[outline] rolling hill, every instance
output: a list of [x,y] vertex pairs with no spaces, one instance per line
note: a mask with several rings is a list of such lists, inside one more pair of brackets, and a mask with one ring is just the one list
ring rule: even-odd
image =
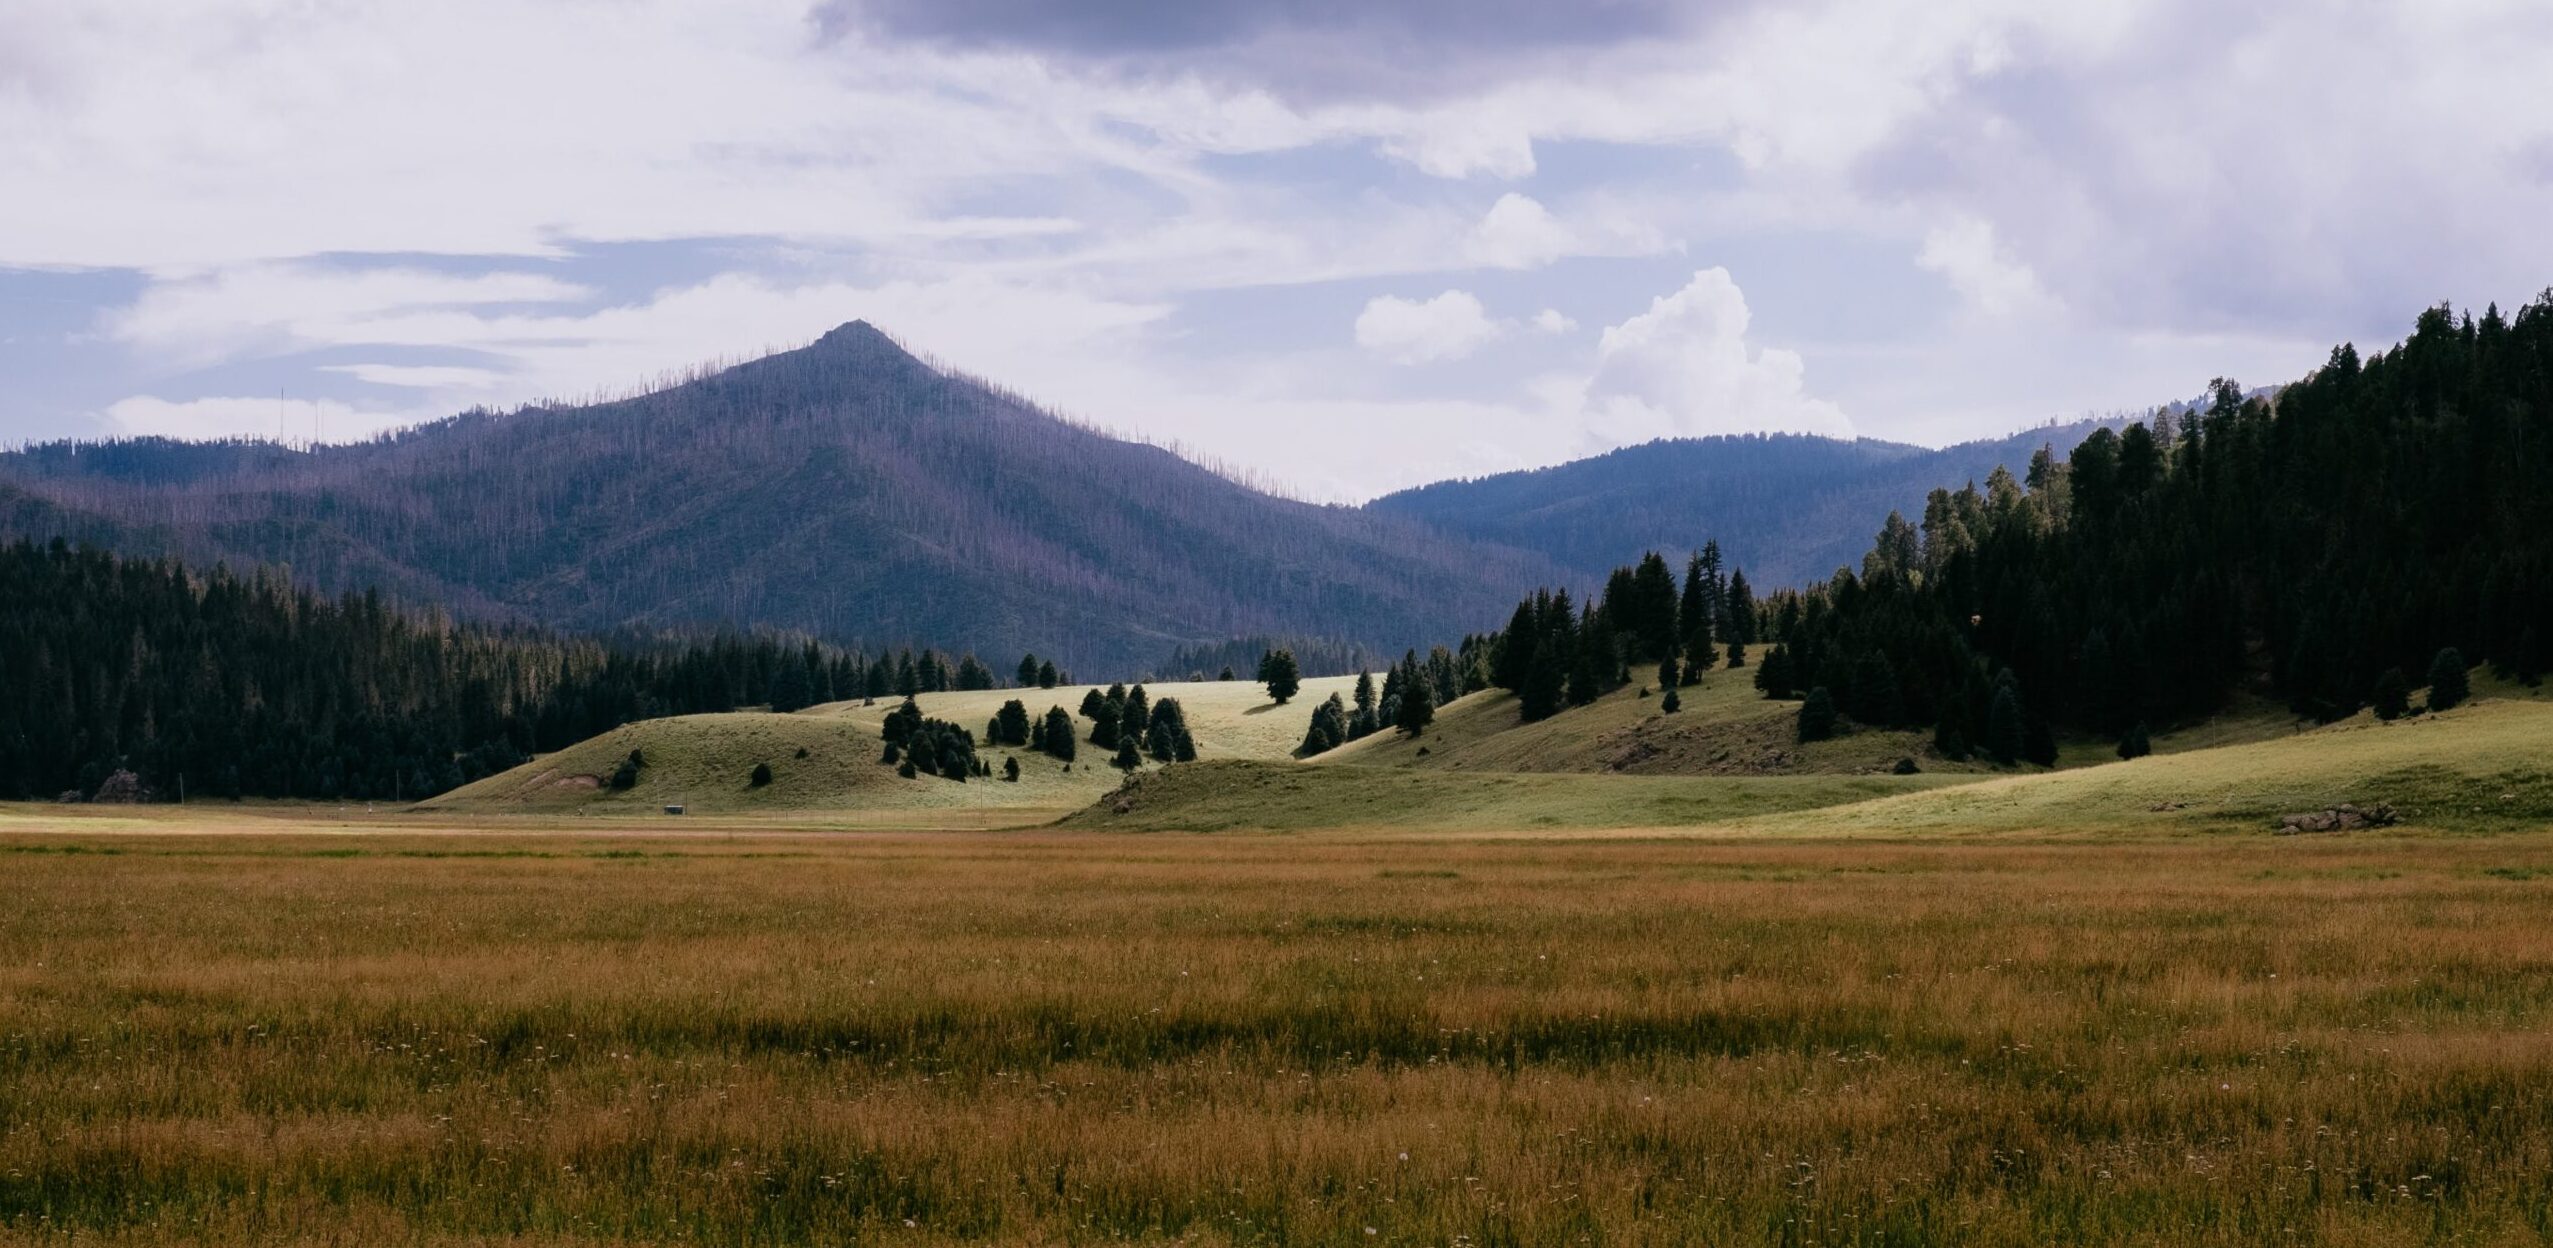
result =
[[622,402],[466,414],[373,442],[298,452],[257,443],[53,445],[0,456],[0,537],[70,537],[192,560],[286,565],[323,590],[371,587],[468,615],[576,630],[766,625],[869,646],[916,642],[1003,659],[1031,649],[1089,672],[1134,673],[1176,649],[1253,633],[1346,638],[1393,650],[1493,626],[1519,589],[1568,572],[1541,555],[1453,536],[1400,516],[1281,499],[1240,485],[1157,447],[1120,440],[1058,418],[996,388],[932,368],[865,323],[851,323],[811,344]]
[[2060,459],[2095,430],[2120,421],[2080,421],[1937,450],[1869,439],[1848,441],[1790,433],[1654,441],[1551,467],[1427,485],[1374,499],[1366,510],[1422,522],[1473,539],[1537,551],[1572,569],[1599,570],[1634,562],[1646,551],[1682,552],[1710,537],[1757,587],[1797,586],[1823,580],[1840,566],[1856,566],[1891,509],[1919,520],[1928,491],[1982,481],[1999,465],[2021,475],[2034,452],[2049,446]]
[[[1089,804],[1121,781],[1102,750],[1084,740],[1071,767],[1029,749],[979,745],[979,755],[998,769],[1006,755],[1022,762],[1021,780],[904,778],[880,762],[881,728],[896,699],[836,702],[788,715],[754,711],[641,720],[433,799],[424,809],[485,813],[635,814],[675,803],[699,813],[941,811],[956,809],[1042,810],[1044,818]],[[1306,679],[1300,695],[1282,707],[1270,702],[1263,687],[1249,681],[1157,682],[1145,686],[1150,697],[1179,699],[1203,762],[1244,760],[1275,762],[1290,758],[1320,700],[1352,688],[1353,676]],[[924,694],[917,699],[927,716],[979,726],[1015,697],[1041,716],[1049,706],[1077,709],[1090,685],[1051,689],[972,691]],[[631,790],[614,792],[603,782],[634,748],[648,763]],[[773,782],[758,788],[748,782],[756,763],[771,766]],[[1075,720],[1085,738],[1091,723]]]

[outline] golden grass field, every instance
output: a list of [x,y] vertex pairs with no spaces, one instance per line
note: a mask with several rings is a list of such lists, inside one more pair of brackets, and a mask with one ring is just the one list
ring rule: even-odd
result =
[[[1063,804],[788,806],[664,817],[644,808],[0,807],[0,1242],[186,1244],[962,1243],[2043,1245],[2538,1244],[2553,1236],[2553,701],[2495,693],[2470,707],[2386,726],[2364,720],[2111,766],[2000,776],[1506,774],[1424,764],[1410,743],[1373,742],[1361,767],[1273,763],[1226,735],[1224,761],[1164,769],[1057,826]],[[2273,837],[2270,812],[2342,799],[2395,801],[2407,823],[2377,834]],[[838,708],[712,733],[762,751],[774,721],[847,738]],[[1215,732],[1259,731],[1237,693]]]

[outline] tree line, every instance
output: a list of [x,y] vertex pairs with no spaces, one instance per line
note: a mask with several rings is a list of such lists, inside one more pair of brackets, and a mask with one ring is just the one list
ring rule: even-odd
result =
[[0,799],[111,796],[419,800],[638,719],[768,705],[779,711],[843,699],[997,685],[982,662],[923,648],[872,656],[782,635],[564,637],[542,631],[455,624],[440,614],[401,612],[373,591],[330,598],[294,586],[281,571],[191,570],[174,561],[23,542],[0,546]]
[[2386,719],[2405,713],[2416,681],[2440,710],[2462,699],[2473,664],[2533,684],[2553,661],[2553,357],[2553,291],[2511,316],[2427,310],[2401,345],[2365,358],[2343,344],[2308,378],[2259,395],[2220,379],[2203,405],[2092,434],[2063,459],[2042,448],[2019,477],[2000,467],[1979,486],[1934,490],[1918,523],[1891,512],[1858,569],[1839,569],[1826,583],[1756,598],[1739,572],[1719,578],[1706,545],[1677,589],[1658,555],[1613,573],[1597,603],[1574,606],[1565,590],[1537,591],[1493,640],[1492,683],[1516,692],[1525,719],[1546,717],[1628,682],[1633,663],[1661,662],[1660,684],[1766,641],[1755,681],[1768,697],[1801,699],[1801,737],[1827,736],[1847,724],[1930,729],[1939,754],[2052,764],[2060,730],[2114,739],[2125,757],[2146,751],[2154,727],[2205,719],[2246,686],[2278,698],[2300,715],[2327,722],[2372,705]]

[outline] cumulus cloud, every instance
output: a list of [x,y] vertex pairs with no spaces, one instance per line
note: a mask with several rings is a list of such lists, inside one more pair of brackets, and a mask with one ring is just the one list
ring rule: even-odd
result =
[[1473,231],[1470,242],[1471,254],[1483,263],[1500,267],[1531,268],[1568,254],[1576,242],[1573,232],[1561,225],[1543,205],[1529,196],[1511,192],[1500,197]]
[[1597,367],[1586,385],[1584,400],[1591,433],[1614,445],[1661,437],[1689,437],[1774,430],[1852,438],[1853,426],[1833,403],[1809,397],[1804,388],[1804,362],[1794,351],[1752,345],[1747,339],[1752,316],[1741,291],[1723,268],[1698,271],[1682,290],[1654,299],[1648,310],[1607,329],[1599,342]]
[[1931,230],[1916,258],[1917,266],[1940,274],[1977,310],[1994,318],[2050,308],[2053,303],[2032,271],[2000,246],[1990,223],[1972,216]]
[[1369,301],[1355,321],[1354,332],[1359,347],[1399,364],[1423,364],[1463,358],[1500,335],[1503,327],[1488,317],[1478,298],[1462,290],[1448,290],[1421,302],[1393,296],[1379,296]]
[[1562,334],[1574,331],[1577,327],[1577,322],[1554,308],[1545,308],[1536,314],[1531,323],[1538,331],[1549,334]]

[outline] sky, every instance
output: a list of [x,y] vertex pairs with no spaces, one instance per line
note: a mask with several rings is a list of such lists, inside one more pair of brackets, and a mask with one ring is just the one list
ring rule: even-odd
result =
[[1424,481],[1556,462],[1651,438],[1786,429],[1936,445],[2193,396],[2218,375],[2259,386],[2307,373],[2339,342],[2390,343],[2425,305],[2516,307],[2553,283],[2553,6],[2534,0],[2218,2],[1483,0],[438,0],[9,0],[0,6],[0,443],[150,434],[347,439],[473,407],[624,394],[697,367],[799,345],[862,318],[942,365],[987,377],[1077,417],[1246,471],[1306,498],[1352,501]]

